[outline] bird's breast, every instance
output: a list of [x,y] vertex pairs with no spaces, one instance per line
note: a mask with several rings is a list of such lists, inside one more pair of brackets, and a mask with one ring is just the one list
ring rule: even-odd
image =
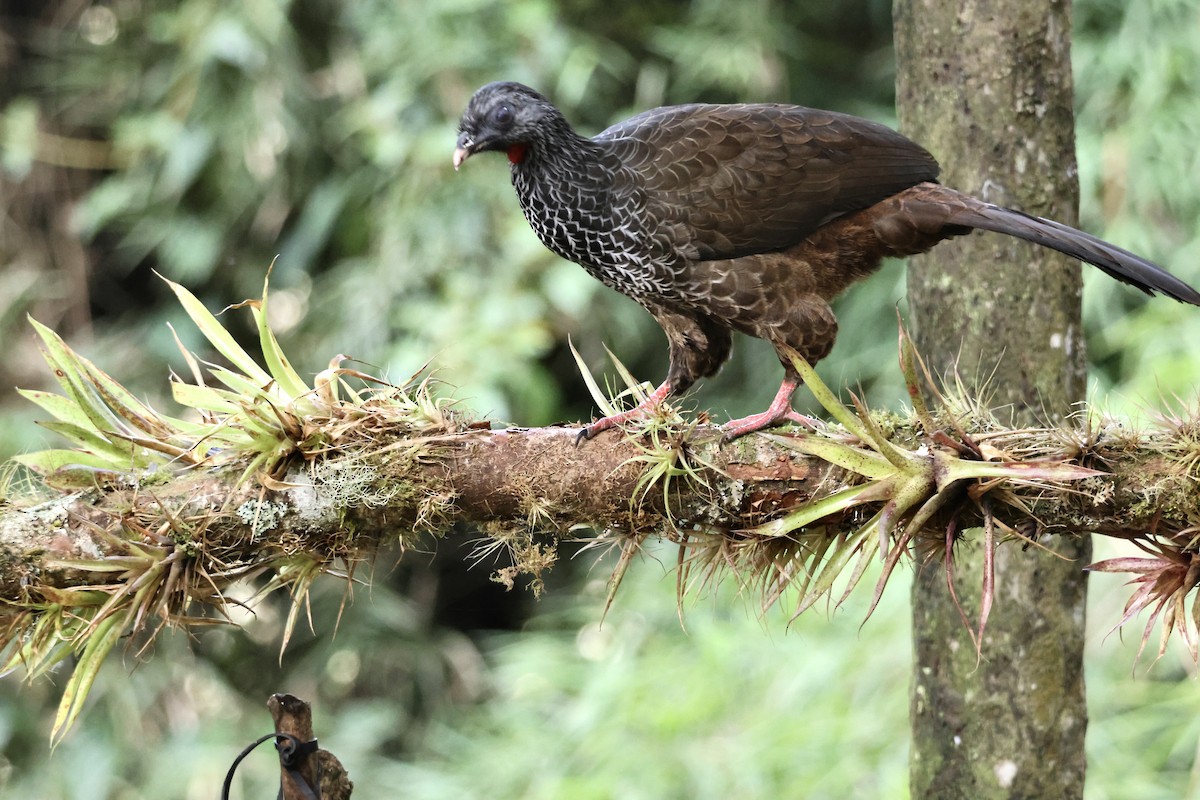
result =
[[645,197],[634,184],[613,179],[614,175],[596,175],[588,172],[542,175],[518,167],[513,169],[513,181],[526,219],[544,245],[557,254],[582,266],[592,275],[610,287],[637,299],[644,297],[664,297],[672,292],[672,269],[673,255],[656,234],[653,221],[647,218]]

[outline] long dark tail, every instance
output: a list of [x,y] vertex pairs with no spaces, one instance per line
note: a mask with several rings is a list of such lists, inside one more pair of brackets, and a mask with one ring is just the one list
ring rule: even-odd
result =
[[1117,280],[1131,285],[1149,294],[1161,293],[1178,301],[1200,306],[1200,292],[1159,266],[1137,255],[1070,226],[985,202],[940,185],[926,183],[910,189],[919,204],[930,203],[926,210],[936,208],[944,213],[947,226],[980,229],[1007,234],[1060,252],[1095,266]]

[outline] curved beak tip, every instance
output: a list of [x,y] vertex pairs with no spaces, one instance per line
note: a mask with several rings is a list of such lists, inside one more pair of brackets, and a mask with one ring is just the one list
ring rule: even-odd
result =
[[470,156],[470,151],[464,147],[460,146],[455,149],[452,160],[454,168],[457,171],[465,160]]

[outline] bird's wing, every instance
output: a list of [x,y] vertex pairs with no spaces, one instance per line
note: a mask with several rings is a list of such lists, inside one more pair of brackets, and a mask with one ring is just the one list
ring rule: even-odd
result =
[[725,259],[782,249],[797,243],[828,220],[871,205],[917,183],[936,179],[939,167],[930,153],[886,126],[849,115],[786,105],[689,105],[655,109],[614,125],[594,138],[612,152],[645,192],[646,213],[684,235],[691,260]]

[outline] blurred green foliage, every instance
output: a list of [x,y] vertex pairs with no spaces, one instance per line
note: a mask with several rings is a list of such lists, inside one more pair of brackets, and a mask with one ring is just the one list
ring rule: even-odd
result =
[[[0,338],[0,447],[9,453],[37,445],[32,413],[10,390],[47,384],[23,315],[30,311],[143,396],[165,396],[165,364],[181,365],[164,323],[183,316],[152,269],[186,285],[215,308],[256,294],[273,259],[273,324],[300,371],[312,373],[343,352],[405,377],[428,362],[479,413],[528,425],[589,416],[593,409],[564,344],[568,332],[594,366],[603,367],[604,341],[639,375],[655,381],[665,368],[665,342],[645,312],[542,249],[518,213],[502,159],[480,159],[456,175],[449,160],[457,117],[475,87],[494,78],[520,79],[549,93],[585,132],[650,106],[685,101],[781,100],[893,120],[889,3],[879,0],[600,3],[593,0],[365,0],[117,1],[6,5],[0,20]],[[313,700],[321,741],[347,762],[363,796],[634,797],[904,796],[908,654],[904,587],[896,585],[861,633],[859,605],[829,621],[816,613],[787,626],[776,612],[755,620],[753,598],[725,590],[688,611],[686,635],[675,621],[671,586],[653,561],[635,569],[605,627],[597,629],[601,591],[571,581],[571,569],[521,634],[462,635],[432,613],[421,561],[400,581],[380,572],[330,634],[342,595],[332,584],[313,610],[321,635],[295,643],[278,666],[279,607],[268,602],[243,633],[217,629],[192,643],[165,636],[149,663],[108,666],[78,731],[50,757],[45,750],[55,687],[0,681],[0,795],[49,798],[211,797],[235,752],[267,727],[266,694],[284,689]],[[1192,0],[1078,0],[1075,48],[1083,225],[1200,283],[1200,13]],[[1190,791],[1197,736],[1194,686],[1173,661],[1130,683],[1131,652],[1114,637],[1098,643],[1125,596],[1109,582],[1094,598],[1100,628],[1090,662],[1090,798],[1179,797]],[[1094,273],[1087,278],[1085,313],[1096,395],[1115,407],[1157,406],[1160,393],[1196,397],[1200,313],[1139,295]],[[840,301],[840,343],[821,369],[831,384],[863,385],[872,404],[900,405],[892,308],[903,299],[903,269],[890,267]],[[692,399],[718,416],[760,410],[780,373],[769,347],[740,339],[736,359]],[[246,763],[245,797],[273,793],[270,755]],[[492,609],[500,589],[469,596]]]
[[[1200,284],[1200,147],[1200,7],[1190,0],[1159,0],[1131,5],[1115,0],[1090,0],[1076,4],[1075,60],[1082,225],[1144,255],[1196,286]],[[1200,381],[1196,343],[1200,341],[1200,317],[1193,308],[1169,302],[1151,302],[1105,279],[1088,281],[1083,304],[1094,396],[1116,411],[1134,414],[1159,406],[1163,397],[1195,398]]]

